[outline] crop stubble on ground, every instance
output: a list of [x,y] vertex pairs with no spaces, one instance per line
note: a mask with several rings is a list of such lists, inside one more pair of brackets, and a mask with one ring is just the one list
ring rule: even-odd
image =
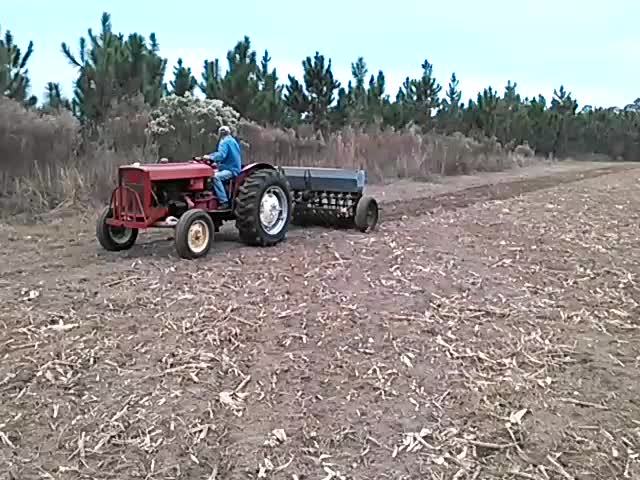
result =
[[[638,325],[638,183],[635,169],[533,191],[530,183],[449,194],[439,200],[457,208],[404,219],[391,205],[389,220],[373,235],[321,230],[300,231],[286,243],[270,249],[234,248],[193,263],[175,260],[170,242],[155,242],[120,255],[98,254],[89,226],[77,232],[39,230],[24,241],[25,230],[6,230],[1,242],[16,249],[2,257],[0,331],[0,478],[327,478],[499,478],[554,479],[635,478],[639,477],[640,426],[637,367],[640,356]],[[413,209],[423,212],[437,206],[432,199]],[[537,179],[537,189],[554,182]]]

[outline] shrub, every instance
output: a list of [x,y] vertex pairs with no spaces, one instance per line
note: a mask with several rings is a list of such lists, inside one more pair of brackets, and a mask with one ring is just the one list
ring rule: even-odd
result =
[[216,148],[214,140],[217,136],[217,129],[223,124],[235,129],[240,119],[240,114],[220,100],[214,99],[200,99],[191,95],[180,96],[170,95],[162,98],[158,107],[151,111],[146,132],[150,140],[158,145],[160,156],[173,160],[177,160],[190,158],[195,154],[209,152]]

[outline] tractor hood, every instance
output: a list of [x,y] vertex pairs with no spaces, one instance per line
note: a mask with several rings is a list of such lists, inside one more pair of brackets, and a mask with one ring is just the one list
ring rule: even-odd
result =
[[147,173],[151,181],[176,180],[198,178],[208,178],[213,175],[214,169],[205,164],[197,162],[182,162],[178,163],[158,163],[144,164],[136,163],[129,165],[122,165],[119,170],[135,170]]

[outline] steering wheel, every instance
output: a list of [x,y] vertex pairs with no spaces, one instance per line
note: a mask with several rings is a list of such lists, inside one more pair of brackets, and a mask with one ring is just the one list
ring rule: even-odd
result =
[[191,160],[197,163],[201,163],[209,166],[214,169],[217,169],[217,165],[213,161],[204,159],[203,157],[199,156],[194,156]]

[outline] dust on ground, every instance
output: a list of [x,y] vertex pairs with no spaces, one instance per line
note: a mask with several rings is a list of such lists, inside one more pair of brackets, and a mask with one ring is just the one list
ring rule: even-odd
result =
[[590,479],[639,477],[640,443],[638,293],[638,170],[624,166],[586,175],[557,173],[559,186],[539,178],[443,195],[406,202],[407,219],[398,210],[372,234],[319,229],[295,230],[287,242],[265,250],[233,245],[232,234],[207,258],[191,262],[178,260],[165,231],[122,255],[98,250],[90,224],[64,222],[46,227],[5,227],[0,233],[3,249],[0,268],[0,470],[6,478],[162,478],[323,478]]

